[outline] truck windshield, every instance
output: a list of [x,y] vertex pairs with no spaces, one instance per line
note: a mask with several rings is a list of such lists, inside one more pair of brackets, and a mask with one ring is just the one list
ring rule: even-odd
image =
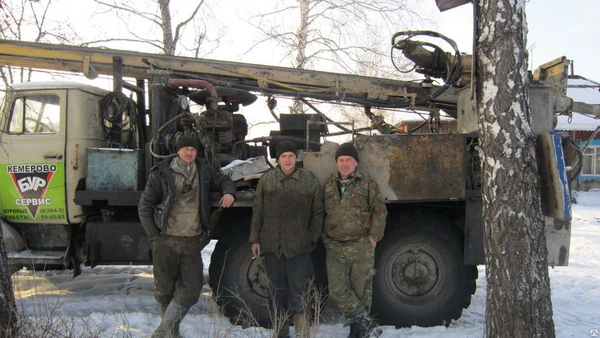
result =
[[59,97],[55,95],[35,95],[16,98],[12,106],[11,117],[9,123],[9,133],[14,134],[53,134],[57,133],[59,125],[60,113]]

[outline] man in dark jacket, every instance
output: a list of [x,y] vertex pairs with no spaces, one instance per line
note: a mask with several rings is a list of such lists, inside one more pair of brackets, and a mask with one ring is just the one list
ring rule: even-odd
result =
[[234,203],[235,184],[217,169],[201,162],[197,155],[199,148],[199,141],[191,135],[183,135],[176,142],[177,155],[160,162],[151,169],[147,184],[138,205],[138,211],[142,225],[152,244],[155,293],[162,321],[151,337],[179,337],[179,325],[189,309],[198,301],[203,285],[203,266],[201,251],[210,239],[208,231],[210,217],[209,190],[219,190],[224,194],[219,203],[226,208]]
[[382,239],[384,233],[387,211],[378,186],[374,180],[358,171],[359,156],[357,150],[352,143],[344,143],[338,147],[335,156],[338,173],[334,174],[326,181],[324,189],[324,199],[326,216],[324,224],[323,240],[326,247],[326,259],[330,298],[351,322],[349,338],[377,337],[383,332],[368,315],[371,306],[372,294],[372,280],[374,273],[374,253],[377,242]]
[[251,249],[255,258],[264,254],[264,261],[268,276],[273,288],[277,313],[282,315],[277,318],[283,325],[275,330],[278,337],[289,337],[288,313],[292,315],[297,337],[309,337],[309,323],[305,309],[302,305],[302,298],[314,271],[311,255],[321,234],[323,221],[322,189],[318,180],[314,174],[296,165],[296,147],[290,141],[282,141],[276,147],[277,167],[263,175],[259,181],[254,200],[250,237]]

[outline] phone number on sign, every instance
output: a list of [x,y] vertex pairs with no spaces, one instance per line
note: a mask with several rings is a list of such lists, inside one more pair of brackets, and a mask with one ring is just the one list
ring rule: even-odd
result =
[[39,218],[43,220],[64,220],[65,218],[65,216],[64,215],[50,214],[41,214]]
[[49,214],[64,213],[65,211],[65,209],[63,208],[45,208],[47,209],[42,209],[41,208],[40,213],[45,214]]

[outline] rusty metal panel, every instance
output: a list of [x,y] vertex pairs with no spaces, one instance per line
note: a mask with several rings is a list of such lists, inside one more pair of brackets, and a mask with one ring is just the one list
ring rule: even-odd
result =
[[338,144],[330,142],[325,142],[321,148],[321,152],[307,152],[303,153],[303,167],[315,174],[321,183],[324,184],[325,182],[332,174],[337,172],[336,163],[334,157]]
[[422,135],[385,135],[357,138],[355,144],[359,152],[360,160],[359,169],[374,178],[378,183],[384,198],[391,201],[422,201],[464,199],[466,186],[465,143],[464,136],[459,134],[424,134]]

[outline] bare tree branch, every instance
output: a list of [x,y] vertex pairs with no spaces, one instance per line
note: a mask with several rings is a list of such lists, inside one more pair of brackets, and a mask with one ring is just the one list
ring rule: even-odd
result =
[[99,0],[93,0],[99,4],[107,7],[107,12],[115,11],[119,13],[125,12],[144,19],[153,23],[159,26],[163,23],[162,22],[159,17],[152,13],[139,10],[136,8],[129,6],[127,2],[122,2],[119,4],[114,0],[112,4]]
[[[51,18],[51,10],[56,2],[52,0],[41,0],[37,1],[23,0],[18,1],[4,2],[0,9],[0,14],[6,19],[0,22],[0,36],[5,39],[35,41],[36,42],[60,42],[73,41],[74,31],[71,25],[62,19]],[[17,81],[31,81],[34,69],[23,67],[5,67],[2,68],[0,78],[6,87],[7,86]]]
[[[356,63],[359,59],[355,54],[368,49],[383,56],[387,54],[387,49],[371,47],[365,49],[361,45],[373,41],[387,41],[389,36],[383,37],[381,27],[386,26],[385,33],[392,31],[391,27],[397,29],[405,22],[419,22],[424,20],[419,13],[413,10],[407,5],[408,1],[378,0],[369,1],[343,0],[297,0],[292,3],[291,1],[281,1],[272,10],[255,15],[259,20],[255,26],[265,38],[259,40],[248,49],[246,53],[267,41],[275,42],[280,46],[295,51],[286,53],[289,57],[294,54],[294,66],[299,68],[310,67],[324,59],[332,62],[345,71],[355,73]],[[292,12],[299,12],[296,29],[277,22],[278,17],[288,18]]]
[[198,3],[198,4],[190,16],[186,19],[178,24],[177,25],[175,31],[175,35],[174,40],[175,44],[179,39],[180,35],[180,30],[184,27],[191,21],[195,18],[201,6],[204,4],[204,0],[203,0]]
[[[190,27],[195,33],[196,27],[207,27],[203,21],[210,16],[204,16],[200,17],[201,9],[205,8],[209,10],[206,0],[197,1],[192,12],[176,23],[174,21],[176,16],[171,11],[172,4],[170,0],[147,0],[143,1],[125,0],[114,0],[110,2],[105,0],[93,0],[108,12],[116,13],[121,23],[126,26],[129,37],[121,37],[114,39],[107,37],[103,39],[97,39],[92,43],[115,41],[120,41],[137,42],[148,45],[168,55],[178,55],[178,49],[188,52],[192,52],[195,57],[199,55],[203,44],[208,41],[219,41],[219,36],[213,40],[207,39],[206,29],[199,34],[189,35],[183,32]],[[130,29],[129,21],[127,15],[136,18],[135,22],[146,22],[151,27],[160,31],[160,38],[152,38],[147,31],[141,33],[139,29]],[[138,9],[141,2],[145,9]],[[149,8],[156,8],[155,13],[151,12]]]

